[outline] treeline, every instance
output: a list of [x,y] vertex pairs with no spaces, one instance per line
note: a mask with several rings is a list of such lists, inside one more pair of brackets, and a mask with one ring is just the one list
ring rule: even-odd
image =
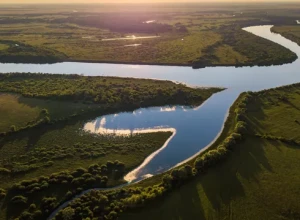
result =
[[[7,192],[0,188],[0,200],[4,199],[7,204],[9,216],[12,217],[16,217],[20,220],[41,220],[46,219],[55,208],[63,201],[70,199],[75,195],[86,189],[93,188],[106,188],[108,184],[108,181],[115,180],[119,180],[123,177],[125,170],[125,164],[118,161],[113,162],[109,161],[107,163],[102,165],[96,164],[91,165],[88,169],[79,168],[72,172],[68,171],[64,171],[52,174],[48,177],[42,176],[36,179],[29,180],[25,180],[13,185]],[[61,188],[59,193],[62,197],[61,198],[53,196],[53,192],[57,191],[57,187]]]
[[0,43],[6,44],[10,45],[8,46],[10,47],[4,50],[0,50],[0,62],[5,63],[51,63],[62,62],[66,57],[65,55],[57,51],[50,50],[50,49],[33,46],[13,41],[0,41]]
[[19,93],[26,97],[30,97],[68,101],[112,105],[131,107],[142,107],[178,104],[179,105],[199,105],[214,93],[222,89],[214,88],[205,89],[197,88],[190,88],[181,84],[176,84],[169,81],[162,81],[142,79],[119,78],[113,77],[88,77],[77,75],[34,74],[11,73],[13,74],[4,74],[0,76],[0,92],[8,92]]

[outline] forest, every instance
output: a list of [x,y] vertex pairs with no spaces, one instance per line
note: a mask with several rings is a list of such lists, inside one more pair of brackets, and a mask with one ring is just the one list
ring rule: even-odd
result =
[[0,75],[0,92],[9,92],[21,94],[25,97],[29,97],[69,101],[74,102],[82,102],[88,104],[93,104],[114,105],[122,107],[134,108],[152,106],[162,106],[167,103],[171,105],[173,104],[198,106],[213,93],[223,89],[210,88],[206,89],[200,88],[191,88],[181,84],[175,84],[169,81],[160,81],[144,79],[119,78],[115,77],[91,77],[76,75],[37,74],[24,74],[13,73],[11,74],[4,74]]

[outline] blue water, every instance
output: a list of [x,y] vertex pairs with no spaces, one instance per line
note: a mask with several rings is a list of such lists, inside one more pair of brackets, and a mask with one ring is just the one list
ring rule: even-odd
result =
[[[65,73],[74,73],[92,76],[98,75],[128,77],[149,78],[177,81],[193,86],[212,86],[224,87],[229,89],[214,95],[201,106],[196,109],[190,109],[186,107],[179,106],[167,108],[164,112],[162,108],[156,108],[140,109],[130,113],[121,113],[117,115],[109,115],[95,119],[94,121],[88,123],[92,131],[96,132],[101,128],[110,130],[114,130],[116,134],[120,131],[125,130],[129,130],[133,132],[136,130],[145,130],[157,128],[171,128],[176,130],[176,134],[170,141],[167,146],[156,155],[146,164],[138,170],[135,181],[141,179],[144,175],[149,174],[154,175],[162,172],[193,156],[206,147],[213,141],[221,130],[227,113],[229,108],[241,92],[246,91],[257,91],[289,84],[300,82],[300,63],[299,59],[293,63],[280,66],[258,67],[245,67],[241,68],[229,67],[215,67],[195,70],[189,67],[159,66],[135,65],[109,64],[83,63],[62,63],[45,65],[31,64],[0,64],[0,72],[20,72]],[[297,44],[290,41],[279,35],[270,32],[271,26],[259,26],[246,28],[245,30],[254,34],[278,43],[294,52],[300,57],[300,48]]]
[[[198,108],[195,109],[181,106],[163,108],[159,107],[143,109],[139,109],[132,113],[123,113],[116,115],[109,115],[101,117],[92,122],[92,125],[95,133],[102,127],[110,129],[117,133],[128,129],[132,131],[136,130],[161,127],[164,128],[172,128],[176,129],[176,134],[170,141],[167,147],[158,154],[144,167],[139,170],[135,180],[139,180],[148,174],[155,175],[175,166],[180,162],[192,156],[197,153],[211,142],[221,130],[224,121],[225,115],[234,100],[236,99],[240,92],[234,89],[229,89],[214,95]],[[105,125],[101,126],[103,120],[105,120]],[[169,111],[164,111],[165,108]]]

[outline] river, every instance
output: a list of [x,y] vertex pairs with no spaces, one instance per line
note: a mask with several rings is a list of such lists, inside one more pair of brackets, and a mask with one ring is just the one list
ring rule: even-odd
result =
[[[173,135],[162,148],[148,157],[143,164],[133,171],[126,175],[125,179],[134,182],[146,177],[161,173],[192,157],[211,144],[221,131],[227,114],[230,107],[241,92],[246,91],[257,91],[289,84],[300,82],[300,63],[299,59],[293,63],[280,66],[256,67],[243,67],[239,68],[231,67],[212,67],[196,70],[189,67],[161,66],[133,65],[113,64],[79,63],[69,62],[53,64],[0,64],[0,72],[6,73],[9,72],[56,73],[60,74],[67,73],[73,73],[94,76],[98,75],[126,77],[147,78],[177,81],[193,86],[203,86],[224,87],[228,89],[215,94],[204,103],[197,108],[190,108],[182,106],[170,106],[141,109],[135,111],[103,116],[86,123],[84,129],[90,132],[99,133],[113,133],[117,135],[129,133],[152,132],[163,130],[168,130],[173,131]],[[277,43],[289,49],[294,52],[300,57],[300,47],[295,43],[277,34],[271,33],[271,26],[256,26],[244,28],[244,30]],[[60,209],[69,203],[65,203]]]

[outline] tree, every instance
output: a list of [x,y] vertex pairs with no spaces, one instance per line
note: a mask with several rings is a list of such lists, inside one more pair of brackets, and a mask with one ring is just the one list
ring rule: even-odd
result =
[[30,205],[29,210],[31,212],[32,212],[36,209],[36,205],[34,203]]
[[74,215],[75,215],[75,211],[72,207],[68,207],[66,208],[61,211],[61,215],[63,219],[64,220],[72,220]]
[[15,125],[12,125],[10,128],[11,133],[12,132],[15,132],[17,129]]
[[163,184],[166,188],[168,188],[172,187],[172,178],[169,174],[167,174],[165,175],[164,176],[162,180]]
[[42,109],[41,114],[45,115],[49,115],[49,113],[47,109]]
[[14,197],[11,199],[12,204],[13,203],[18,204],[26,204],[27,202],[27,198],[23,196],[19,195]]

